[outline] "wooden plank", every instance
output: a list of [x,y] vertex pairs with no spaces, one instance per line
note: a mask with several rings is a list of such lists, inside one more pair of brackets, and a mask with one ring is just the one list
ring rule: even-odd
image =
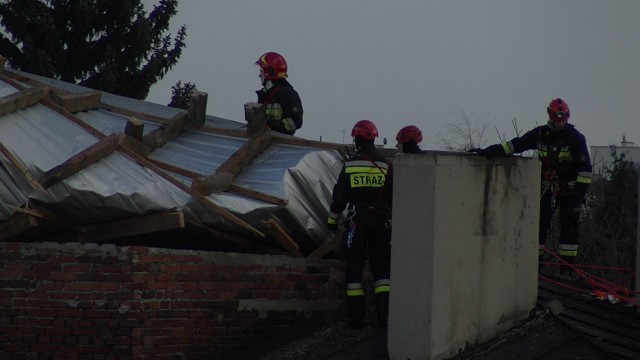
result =
[[143,142],[149,146],[152,150],[160,147],[183,132],[186,131],[188,123],[188,118],[185,114],[171,122],[164,123],[158,128],[152,131],[143,137]]
[[[257,200],[281,206],[287,205],[288,201],[284,199],[260,192],[248,189],[244,187],[231,183],[226,190],[227,192]],[[192,171],[180,168],[176,166],[152,159],[146,159],[163,170],[169,171],[194,180],[199,177],[201,177],[201,175]],[[195,191],[199,191],[194,187],[192,182],[192,189]]]
[[243,196],[253,199],[262,201],[268,203],[270,203],[281,206],[284,206],[288,204],[288,200],[277,197],[264,193],[256,191],[243,187],[231,183],[226,191],[228,192]]
[[39,183],[46,189],[55,184],[73,175],[97,161],[112,153],[117,148],[119,140],[119,134],[112,134],[70,158],[62,164],[51,169],[41,176]]
[[75,113],[90,110],[99,109],[100,107],[102,93],[98,91],[89,91],[81,93],[70,93],[65,91],[55,90],[49,92],[49,99],[54,103],[70,113]]
[[250,231],[259,236],[265,237],[264,234],[249,224],[213,202],[205,196],[193,190],[184,184],[168,174],[156,165],[137,154],[121,144],[118,148],[122,153],[128,156],[142,166],[146,167],[177,187],[190,195],[195,199],[201,202],[205,206],[209,208],[228,220]]
[[99,109],[101,101],[101,97],[102,93],[98,91],[89,91],[84,93],[76,94],[71,94],[62,96],[63,106],[65,109],[71,113],[83,112],[84,111]]
[[125,134],[138,141],[142,141],[144,129],[144,123],[135,117],[128,117],[127,123],[125,129]]
[[308,257],[314,259],[319,259],[323,257],[338,247],[343,238],[344,233],[345,229],[343,228],[336,233],[333,237],[329,239],[322,245],[312,252]]
[[149,146],[125,134],[120,134],[119,143],[120,144],[130,149],[142,157],[146,157],[151,151]]
[[72,122],[89,133],[95,137],[99,139],[104,139],[105,135],[88,124],[78,118],[61,107],[59,106],[49,99],[45,98],[41,102],[52,110],[68,120]]
[[205,195],[222,192],[228,189],[232,182],[234,177],[231,173],[225,171],[207,176],[200,176],[193,178],[191,188],[200,193]]
[[[198,222],[189,221],[186,226],[192,226],[208,233],[212,237],[216,240],[228,243],[240,247],[252,249],[256,249],[256,251],[260,251],[270,253],[276,252],[274,248],[268,247],[260,243],[251,240],[244,237],[233,234],[225,231],[219,230],[205,224]],[[277,253],[282,253],[282,250],[277,249]]]
[[264,127],[243,145],[222,164],[216,169],[216,173],[227,172],[235,176],[237,175],[267,148],[271,143],[272,136],[269,128]]
[[45,98],[48,90],[43,88],[34,87],[25,89],[0,98],[0,116],[1,116],[29,107],[38,103]]
[[200,193],[205,195],[226,190],[235,176],[237,175],[260,154],[269,146],[271,137],[271,131],[267,128],[263,128],[260,132],[250,139],[233,154],[222,164],[216,170],[215,174],[207,176],[199,176],[194,178],[191,187]]
[[208,93],[195,90],[190,93],[190,99],[188,111],[189,124],[193,127],[199,127],[205,124]]
[[272,219],[266,220],[266,227],[270,230],[270,234],[291,254],[298,257],[304,256],[300,253],[298,244],[291,238],[277,222]]
[[21,235],[28,230],[38,227],[39,224],[37,218],[31,215],[27,214],[16,213],[16,214],[6,221],[1,223],[0,224],[0,241],[6,241]]
[[175,229],[183,229],[185,226],[184,214],[181,212],[170,212],[168,213],[162,213],[113,221],[109,222],[86,226],[82,232],[78,234],[78,240],[82,242],[95,242],[110,239],[115,239]]
[[252,136],[263,130],[266,126],[265,114],[264,105],[259,103],[250,102],[244,104],[244,109],[245,119],[247,122],[247,135]]
[[56,213],[40,208],[36,209],[22,208],[17,208],[16,212],[36,217],[45,221],[50,224],[62,229],[69,229],[77,231],[81,230],[81,226],[74,222],[68,220],[60,216]]
[[11,164],[13,164],[23,177],[30,185],[33,189],[38,191],[41,193],[46,193],[46,191],[38,181],[21,162],[16,158],[13,155],[4,145],[5,144],[0,143],[0,151]]
[[580,305],[576,308],[565,307],[565,308],[559,316],[565,319],[568,318],[584,324],[583,327],[587,326],[591,328],[602,330],[608,333],[622,342],[624,338],[632,339],[636,339],[634,345],[636,350],[640,351],[640,330],[634,329],[630,326],[626,326],[619,322],[610,320],[598,314],[593,315],[583,312]]

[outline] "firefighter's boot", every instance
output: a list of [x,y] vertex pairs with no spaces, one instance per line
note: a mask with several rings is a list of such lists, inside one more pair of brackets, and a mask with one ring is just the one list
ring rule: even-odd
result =
[[352,329],[362,329],[364,326],[364,319],[366,312],[365,304],[365,300],[364,296],[351,296],[347,298],[348,322],[348,326]]
[[375,295],[375,304],[377,319],[377,325],[384,328],[387,327],[388,321],[389,297],[389,292],[380,292]]

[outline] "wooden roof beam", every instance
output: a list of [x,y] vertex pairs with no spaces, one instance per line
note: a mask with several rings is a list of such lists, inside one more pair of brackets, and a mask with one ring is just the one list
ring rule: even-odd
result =
[[207,176],[198,176],[193,179],[191,188],[205,195],[226,190],[235,176],[237,175],[268,147],[271,142],[271,129],[264,128],[251,138],[223,163],[216,170],[215,174]]
[[164,171],[159,167],[150,161],[123,145],[118,146],[119,151],[128,156],[139,164],[154,172],[175,186],[184,191],[202,204],[228,220],[257,235],[264,237],[265,234],[236,216],[224,208],[216,204],[205,196],[195,191]]
[[150,147],[151,151],[160,147],[186,130],[188,126],[189,119],[186,113],[181,113],[173,117],[171,121],[164,123],[158,128],[152,131],[143,137],[142,141]]
[[55,91],[50,91],[49,96],[52,102],[64,109],[70,113],[75,113],[84,111],[97,109],[100,108],[102,92],[96,91],[90,91],[78,94],[68,93],[62,93],[61,91],[53,90]]
[[35,87],[21,90],[17,92],[0,98],[0,116],[2,116],[39,103],[47,95],[48,89]]
[[117,148],[119,141],[119,134],[112,134],[70,158],[62,164],[51,169],[40,177],[39,182],[43,188],[47,189],[58,182],[63,180],[73,175],[97,161],[109,155]]
[[270,219],[266,221],[266,226],[272,236],[291,254],[298,257],[304,256],[300,253],[299,246],[286,232],[274,219]]
[[38,218],[32,215],[28,214],[21,213],[17,213],[6,221],[1,223],[0,224],[0,241],[6,241],[19,236],[31,229],[35,228],[39,226]]
[[[287,200],[270,195],[245,188],[232,183],[228,184],[231,178],[232,180],[232,175],[228,173],[223,173],[210,176],[218,176],[217,180],[219,183],[216,189],[210,193],[215,193],[224,191],[264,202],[282,206],[288,204]],[[193,180],[199,177],[203,177],[199,174],[170,164],[155,160],[149,159],[147,160],[162,169],[175,173]],[[198,191],[197,189],[192,187],[193,191]]]
[[310,254],[309,254],[308,258],[319,259],[323,257],[338,247],[343,237],[345,229],[343,228],[335,234],[331,239],[329,239]]
[[46,193],[46,190],[21,162],[20,160],[13,156],[13,154],[3,145],[5,144],[0,143],[0,151],[11,164],[16,168],[26,181],[30,184],[33,189],[38,191],[42,193]]
[[148,215],[139,217],[130,218],[92,225],[84,227],[83,231],[77,234],[79,242],[96,242],[111,239],[115,239],[145,234],[175,229],[183,229],[185,226],[184,214],[181,212],[168,212]]

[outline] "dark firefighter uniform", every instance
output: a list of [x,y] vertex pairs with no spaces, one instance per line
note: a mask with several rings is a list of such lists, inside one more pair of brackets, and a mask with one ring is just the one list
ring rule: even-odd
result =
[[356,329],[362,327],[366,309],[362,279],[365,262],[367,258],[375,282],[374,287],[378,324],[386,327],[390,286],[390,248],[392,177],[389,163],[377,153],[373,145],[369,148],[365,148],[345,163],[334,188],[328,221],[329,227],[335,231],[341,214],[348,204],[347,219],[345,223],[346,261],[347,301],[349,326]]
[[592,179],[592,166],[585,138],[572,124],[567,124],[564,129],[555,131],[547,125],[540,126],[526,133],[522,136],[500,145],[494,145],[486,149],[489,155],[509,155],[529,150],[537,150],[537,156],[542,163],[541,180],[541,192],[539,232],[540,255],[542,255],[546,240],[546,234],[556,207],[560,213],[561,232],[559,242],[559,254],[562,259],[570,263],[574,263],[578,252],[579,224],[580,211]]
[[271,88],[267,90],[263,89],[256,91],[258,98],[258,102],[265,106],[265,116],[267,124],[272,130],[291,135],[302,126],[303,120],[303,110],[300,98],[298,94],[287,80],[283,79],[275,79]]

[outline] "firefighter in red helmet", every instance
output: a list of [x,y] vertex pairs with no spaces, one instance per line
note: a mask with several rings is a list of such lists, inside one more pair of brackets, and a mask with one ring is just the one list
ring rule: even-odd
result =
[[418,144],[423,141],[423,136],[421,130],[417,126],[413,125],[409,125],[402,128],[398,133],[396,137],[397,143],[396,147],[401,153],[412,154],[417,154],[422,152]]
[[[537,150],[537,156],[542,163],[540,215],[539,228],[539,255],[543,256],[546,243],[546,235],[554,212],[558,208],[561,228],[558,251],[561,258],[569,264],[574,263],[578,253],[579,235],[579,223],[582,206],[585,200],[592,177],[592,166],[585,138],[573,125],[568,123],[570,116],[570,110],[568,104],[561,97],[551,100],[547,108],[548,119],[547,123],[505,143],[492,145],[484,149],[470,149],[469,151],[478,153],[490,158],[518,153],[528,150]],[[566,278],[571,277],[571,269],[566,266],[562,266],[560,275]]]
[[255,63],[260,69],[259,75],[263,88],[257,91],[258,98],[258,102],[264,105],[265,109],[265,116],[267,124],[272,130],[291,135],[302,126],[303,120],[303,109],[299,95],[287,80],[287,64],[283,56],[274,52],[268,52],[260,56]]
[[360,120],[354,126],[351,134],[355,144],[356,154],[345,162],[334,188],[327,225],[334,234],[337,230],[342,211],[347,207],[347,217],[344,223],[345,229],[344,239],[346,246],[346,267],[348,326],[354,329],[362,329],[366,310],[364,290],[362,282],[364,266],[367,259],[374,279],[375,304],[378,326],[387,327],[388,307],[390,284],[390,248],[392,181],[391,165],[384,157],[378,154],[374,145],[374,140],[378,135],[378,131],[374,123],[368,120]]

